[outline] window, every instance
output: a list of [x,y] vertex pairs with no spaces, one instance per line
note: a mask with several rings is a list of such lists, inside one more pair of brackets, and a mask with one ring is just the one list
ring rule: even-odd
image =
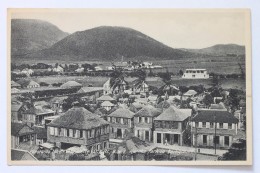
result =
[[210,124],[210,128],[214,128],[214,123],[211,122]]
[[127,125],[128,123],[128,119],[126,118],[123,119],[123,124]]
[[228,123],[228,129],[232,129],[232,123]]
[[198,127],[199,125],[199,123],[197,122],[195,122],[195,127]]
[[75,129],[73,129],[73,137],[78,137],[76,135],[77,133]]
[[66,129],[67,133],[67,137],[69,137],[69,129]]
[[54,135],[54,127],[50,127],[49,130],[50,128],[50,135]]
[[71,129],[69,129],[69,137],[73,137],[73,130]]
[[172,122],[172,124],[171,128],[174,129],[178,129],[178,122]]
[[120,123],[120,118],[116,118],[116,123]]
[[202,122],[202,127],[205,128],[206,128],[206,122]]
[[215,136],[215,141],[214,139],[215,143],[216,144],[218,145],[219,143],[219,136]]
[[141,123],[142,121],[142,117],[137,117],[139,118],[138,122]]
[[145,117],[145,123],[148,123],[148,117]]
[[161,143],[161,133],[157,133],[157,143]]
[[223,123],[219,123],[219,128],[223,129],[221,128],[223,128]]
[[62,132],[61,128],[58,128],[58,132],[59,136],[62,136]]
[[80,138],[83,138],[83,130],[80,130]]
[[203,144],[206,145],[207,145],[207,135],[203,135]]

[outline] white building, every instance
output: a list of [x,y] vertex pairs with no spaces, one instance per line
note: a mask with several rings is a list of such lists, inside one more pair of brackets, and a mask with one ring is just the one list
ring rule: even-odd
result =
[[207,79],[209,78],[209,74],[208,74],[206,69],[186,69],[185,73],[183,74],[182,78],[189,79]]

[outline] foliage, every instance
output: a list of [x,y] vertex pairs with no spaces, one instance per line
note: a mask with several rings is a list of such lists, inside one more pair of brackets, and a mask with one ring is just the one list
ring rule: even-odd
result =
[[220,160],[246,160],[246,140],[244,139],[240,139],[236,142],[234,142],[225,154],[222,155],[224,156],[217,158]]
[[72,95],[70,96],[66,99],[64,101],[63,105],[62,105],[64,110],[66,111],[73,107],[74,106],[82,106],[82,108],[85,104],[78,95]]
[[214,103],[214,99],[213,98],[210,94],[206,94],[203,99],[203,103],[208,107],[212,104]]
[[74,161],[81,160],[85,160],[85,158],[84,154],[80,153],[78,153],[80,154],[77,153],[73,154],[69,156],[69,160]]

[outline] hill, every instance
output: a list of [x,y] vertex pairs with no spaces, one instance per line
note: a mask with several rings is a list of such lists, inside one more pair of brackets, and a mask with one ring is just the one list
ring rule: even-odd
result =
[[183,50],[194,53],[204,54],[213,55],[223,56],[230,55],[244,55],[245,53],[245,46],[238,45],[234,44],[218,44],[213,46],[201,49],[181,49]]
[[11,22],[11,54],[12,58],[19,58],[19,56],[21,56],[38,51],[44,49],[48,48],[58,41],[62,39],[67,36],[69,34],[64,32],[59,29],[59,28],[52,24],[48,22],[40,20],[30,19],[12,19]]
[[76,32],[59,41],[49,48],[29,55],[24,57],[29,58],[33,57],[40,60],[44,58],[45,59],[51,59],[67,61],[76,60],[76,61],[89,60],[108,61],[121,59],[123,57],[126,59],[137,59],[142,58],[142,60],[147,59],[176,59],[186,57],[191,55],[191,53],[176,49],[171,48],[165,45],[138,31],[129,28],[119,27],[105,26],[95,28],[83,31]]

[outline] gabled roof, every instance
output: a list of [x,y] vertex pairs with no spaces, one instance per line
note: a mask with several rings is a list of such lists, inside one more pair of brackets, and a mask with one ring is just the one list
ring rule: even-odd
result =
[[192,110],[190,109],[179,109],[173,106],[171,106],[167,109],[157,117],[156,116],[155,120],[164,121],[183,121],[189,117],[191,116]]
[[14,136],[21,135],[30,134],[34,133],[34,130],[26,124],[20,123],[16,123],[12,122],[11,125],[11,134]]
[[30,79],[21,79],[16,82],[22,86],[36,85],[40,85],[38,83]]
[[113,117],[130,118],[133,118],[134,117],[134,113],[127,109],[123,108],[118,108],[117,110],[108,115],[108,116]]
[[61,127],[75,129],[90,129],[98,127],[104,125],[108,125],[109,123],[103,119],[98,116],[99,115],[94,114],[82,107],[74,107],[70,109],[63,115],[55,119],[50,123],[47,126]]
[[45,114],[54,113],[54,111],[50,109],[46,108],[43,106],[34,106],[24,112],[24,114],[31,114],[38,115]]
[[187,92],[182,95],[187,96],[192,96],[197,94],[198,93],[194,90],[188,90]]
[[218,103],[220,104],[210,104],[212,105],[208,108],[211,109],[216,109],[223,110],[227,110],[224,105],[223,102]]
[[14,103],[16,104],[11,104],[11,110],[12,112],[16,112],[20,110],[23,105],[24,104],[18,103]]
[[65,83],[60,86],[61,88],[65,88],[78,87],[82,87],[82,84],[79,83],[75,81],[69,81]]
[[37,139],[47,139],[47,129],[43,127],[34,126],[32,127],[34,131],[37,135]]
[[193,118],[192,117],[192,121],[197,122],[210,122],[227,123],[237,123],[238,121],[238,119],[230,113],[228,111],[218,110],[202,109],[204,110],[199,110],[197,115]]
[[21,85],[16,82],[12,81],[11,82],[11,87],[21,87]]
[[108,106],[114,106],[114,104],[109,101],[105,101],[102,103],[101,104],[102,107],[106,106],[110,107]]
[[20,92],[20,90],[16,88],[12,88],[11,91],[11,93],[16,93]]
[[52,100],[51,98],[49,102],[52,103],[62,103],[66,98],[67,100],[68,96],[64,96],[60,97],[53,97]]
[[103,95],[100,97],[96,99],[99,101],[115,101],[115,99],[108,95]]
[[30,152],[26,150],[16,149],[11,149],[11,160],[33,160],[37,161],[37,157],[36,159]]
[[92,92],[101,91],[103,90],[103,87],[83,87],[77,92],[80,93],[88,93]]
[[151,105],[148,105],[144,107],[140,110],[133,116],[138,117],[155,117],[161,114],[161,111],[160,110],[156,108]]

